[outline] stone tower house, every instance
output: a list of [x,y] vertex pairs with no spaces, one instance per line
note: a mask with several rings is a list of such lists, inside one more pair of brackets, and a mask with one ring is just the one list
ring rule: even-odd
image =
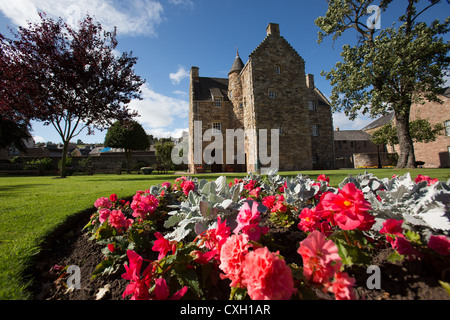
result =
[[[267,36],[249,56],[249,61],[245,65],[237,53],[227,78],[219,78],[199,77],[199,67],[192,67],[190,75],[189,130],[189,169],[192,174],[209,166],[212,172],[235,171],[254,172],[270,165],[261,160],[276,154],[276,135],[272,141],[271,130],[278,130],[278,171],[321,169],[334,169],[333,125],[330,104],[321,92],[315,87],[313,75],[305,74],[305,63],[303,59],[281,35],[278,24],[270,23],[267,28]],[[267,150],[261,145],[260,138],[264,135],[260,129],[267,129]],[[245,140],[241,140],[238,132],[245,132]],[[228,141],[235,148],[225,149]],[[223,145],[223,149],[219,150],[219,145]],[[235,135],[228,135],[229,130]],[[208,132],[213,132],[212,137]]]

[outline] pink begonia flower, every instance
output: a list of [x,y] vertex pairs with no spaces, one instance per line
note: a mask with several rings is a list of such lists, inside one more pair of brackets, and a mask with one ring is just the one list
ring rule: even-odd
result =
[[409,258],[407,259],[412,259],[414,255],[418,256],[422,255],[416,250],[415,250],[411,243],[405,238],[403,237],[396,237],[394,241],[391,244],[394,249],[401,255],[407,256]]
[[248,190],[249,191],[255,188],[256,182],[255,180],[251,180],[246,184],[244,184],[244,189]]
[[294,292],[294,284],[291,269],[286,265],[285,261],[278,256],[278,253],[270,253],[267,247],[263,247],[250,252],[246,256],[242,268],[242,284],[247,288],[247,292],[252,300],[289,300]]
[[185,195],[188,196],[190,192],[191,191],[195,190],[195,185],[193,181],[191,180],[187,180],[182,183],[181,186]]
[[316,207],[316,211],[321,214],[323,218],[328,219],[331,224],[337,225],[344,230],[353,230],[357,228],[362,231],[369,230],[375,222],[374,217],[367,212],[372,208],[369,201],[365,200],[363,192],[357,188],[353,183],[348,183],[336,194],[329,192],[324,193],[320,199],[319,203]]
[[220,263],[219,268],[225,273],[219,276],[223,279],[227,278],[231,280],[230,287],[236,287],[241,285],[242,279],[242,264],[245,260],[245,256],[248,252],[248,249],[253,246],[249,243],[249,239],[248,235],[244,234],[230,236],[227,240],[222,246],[220,253]]
[[441,255],[446,256],[450,255],[450,238],[443,235],[438,236],[432,235],[431,235],[429,240],[428,243],[428,247],[436,252]]
[[353,288],[356,282],[354,278],[350,277],[347,273],[341,272],[337,272],[334,277],[334,279],[331,284],[328,290],[334,293],[336,300],[355,300],[355,294]]
[[326,237],[330,236],[333,232],[333,230],[329,223],[327,221],[323,221],[319,224],[318,229],[325,237]]
[[261,188],[260,187],[256,187],[256,188],[250,191],[249,194],[249,195],[254,197],[257,198],[259,197],[261,190]]
[[141,192],[138,192],[133,198],[133,200],[131,204],[131,209],[133,209],[133,217],[139,217],[144,220],[146,216],[152,214],[157,208],[159,204],[159,199],[152,195],[153,194],[144,195],[143,196]]
[[99,219],[100,223],[103,223],[108,220],[109,217],[112,211],[106,208],[101,208],[99,211]]
[[303,231],[306,232],[311,232],[319,228],[320,224],[321,216],[317,214],[314,208],[312,209],[305,207],[301,212],[299,216],[300,221],[298,224],[298,228]]
[[275,195],[269,195],[271,196],[264,197],[262,203],[263,205],[267,207],[269,211],[275,206],[276,202],[277,199]]
[[317,179],[317,181],[322,181],[327,182],[327,186],[330,181],[330,178],[328,177],[324,174],[320,174]]
[[114,252],[115,250],[115,245],[116,244],[112,243],[107,245],[108,249],[110,252]]
[[111,194],[109,198],[109,200],[113,203],[117,202],[118,200],[118,198],[116,194]]
[[416,177],[415,182],[418,183],[422,181],[426,181],[428,182],[428,186],[430,186],[438,182],[440,180],[436,178],[434,179],[432,179],[428,176],[422,175],[420,174]]
[[[259,204],[255,201],[249,201],[244,203],[238,214],[237,219],[238,225],[233,231],[236,235],[240,232],[244,233],[248,235],[251,241],[258,241],[262,234],[266,234],[270,228],[266,227],[262,228],[258,226],[260,219],[260,213],[258,209]],[[250,208],[250,202],[253,205]]]
[[157,239],[154,243],[152,250],[156,252],[159,252],[158,260],[160,260],[166,256],[169,251],[172,251],[174,255],[176,251],[176,242],[174,241],[170,241],[164,238],[164,237],[160,232],[156,232],[155,235]]
[[401,226],[403,222],[403,220],[388,219],[383,223],[383,227],[379,232],[382,234],[386,234],[386,240],[390,243],[392,244],[394,240],[390,235],[394,235],[396,237],[404,237],[403,232],[403,230]]
[[[153,300],[168,300],[170,293],[169,288],[164,278],[158,278],[155,282],[155,287],[152,296]],[[187,286],[184,286],[184,287],[174,294],[169,300],[179,300],[183,297],[187,290]]]
[[[258,210],[258,203],[255,201],[246,201],[239,211],[237,218],[238,226],[234,229],[233,233],[238,234],[241,230],[241,229],[248,225],[252,224],[259,223],[260,213]],[[252,203],[252,207],[250,207],[250,203]]]
[[161,186],[166,188],[168,190],[172,189],[171,188],[171,183],[169,182],[163,182],[161,185]]
[[126,230],[130,227],[133,222],[133,220],[131,219],[127,219],[121,210],[113,210],[110,214],[108,219],[108,223],[113,227],[120,230],[122,227]]
[[124,264],[125,269],[125,273],[121,275],[122,278],[130,281],[127,287],[123,293],[123,298],[128,295],[133,295],[131,300],[148,300],[150,297],[149,291],[150,287],[150,283],[152,278],[152,266],[150,265],[146,268],[141,277],[141,267],[143,262],[143,258],[135,252],[131,250],[127,250],[127,254],[129,261],[128,265]]
[[95,201],[94,206],[98,209],[102,208],[106,208],[110,209],[112,206],[112,204],[108,198],[104,197],[100,197]]
[[227,226],[226,220],[222,222],[220,216],[217,216],[217,227],[214,229],[207,230],[205,236],[203,237],[205,245],[209,250],[217,250],[217,254],[220,254],[220,250],[222,246],[226,241],[230,235],[230,227]]
[[284,193],[284,192],[287,187],[287,182],[286,182],[282,185],[284,186],[279,187],[279,189],[278,189],[280,193]]
[[302,256],[303,262],[303,273],[306,278],[311,278],[312,281],[318,283],[324,283],[328,282],[335,272],[339,270],[342,264],[342,260],[338,253],[338,249],[332,240],[326,240],[325,236],[319,231],[315,230],[309,234],[307,238],[300,243],[300,246],[297,252]]

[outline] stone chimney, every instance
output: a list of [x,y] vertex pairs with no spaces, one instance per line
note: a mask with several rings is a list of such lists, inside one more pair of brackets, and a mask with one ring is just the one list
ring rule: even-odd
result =
[[338,127],[337,126],[335,131],[340,131],[340,128]]
[[270,22],[267,28],[266,27],[267,35],[267,36],[271,35],[280,36],[280,33],[279,24],[271,23]]
[[307,74],[306,77],[306,84],[308,89],[313,89],[315,88],[314,81],[314,75],[311,74]]
[[193,82],[198,82],[199,80],[199,68],[194,66],[192,67],[191,68],[190,73],[190,77]]

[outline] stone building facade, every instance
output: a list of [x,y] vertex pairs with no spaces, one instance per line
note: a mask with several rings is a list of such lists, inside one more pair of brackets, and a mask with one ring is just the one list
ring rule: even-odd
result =
[[[198,67],[192,67],[190,72],[189,133],[189,169],[192,174],[210,165],[212,172],[233,171],[253,172],[269,167],[273,169],[274,157],[278,155],[278,171],[292,170],[329,169],[334,168],[333,125],[330,104],[322,93],[315,87],[313,75],[305,74],[305,61],[280,34],[279,24],[270,23],[266,30],[267,36],[249,56],[249,61],[245,65],[237,53],[227,78],[218,78],[200,77]],[[267,136],[267,144],[260,140]],[[227,142],[234,148],[226,149]],[[244,136],[239,135],[244,132]]]

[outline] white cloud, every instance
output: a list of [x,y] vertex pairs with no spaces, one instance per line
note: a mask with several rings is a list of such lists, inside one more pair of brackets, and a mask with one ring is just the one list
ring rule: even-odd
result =
[[44,12],[49,16],[54,18],[61,17],[70,25],[74,25],[88,13],[91,16],[102,25],[105,30],[112,30],[116,25],[118,34],[136,35],[141,34],[154,36],[156,33],[155,27],[161,23],[163,8],[159,2],[152,0],[130,0],[126,1],[112,0],[48,0],[44,1],[40,0],[19,0],[9,1],[0,1],[0,11],[14,23],[19,26],[27,25],[27,21],[34,22],[40,21],[38,12]]
[[147,134],[151,134],[155,137],[160,138],[181,138],[184,131],[187,132],[189,131],[189,128],[177,128],[173,130],[156,129],[152,129],[146,130]]
[[180,83],[182,79],[189,77],[189,73],[188,71],[183,68],[185,67],[180,66],[177,71],[176,73],[171,73],[170,72],[169,77],[174,85]]
[[169,3],[176,5],[182,5],[189,6],[193,7],[194,4],[192,0],[169,0]]
[[154,91],[146,84],[141,87],[142,92],[141,96],[143,100],[133,100],[129,106],[131,110],[136,110],[141,116],[136,120],[149,129],[147,130],[158,129],[163,129],[167,131],[168,127],[173,126],[176,120],[186,121],[189,110],[189,104],[187,100],[179,99],[160,94]]
[[358,113],[358,115],[356,119],[352,121],[343,113],[337,113],[337,112],[333,114],[333,121],[334,129],[338,128],[341,130],[360,130],[375,120],[360,113]]

